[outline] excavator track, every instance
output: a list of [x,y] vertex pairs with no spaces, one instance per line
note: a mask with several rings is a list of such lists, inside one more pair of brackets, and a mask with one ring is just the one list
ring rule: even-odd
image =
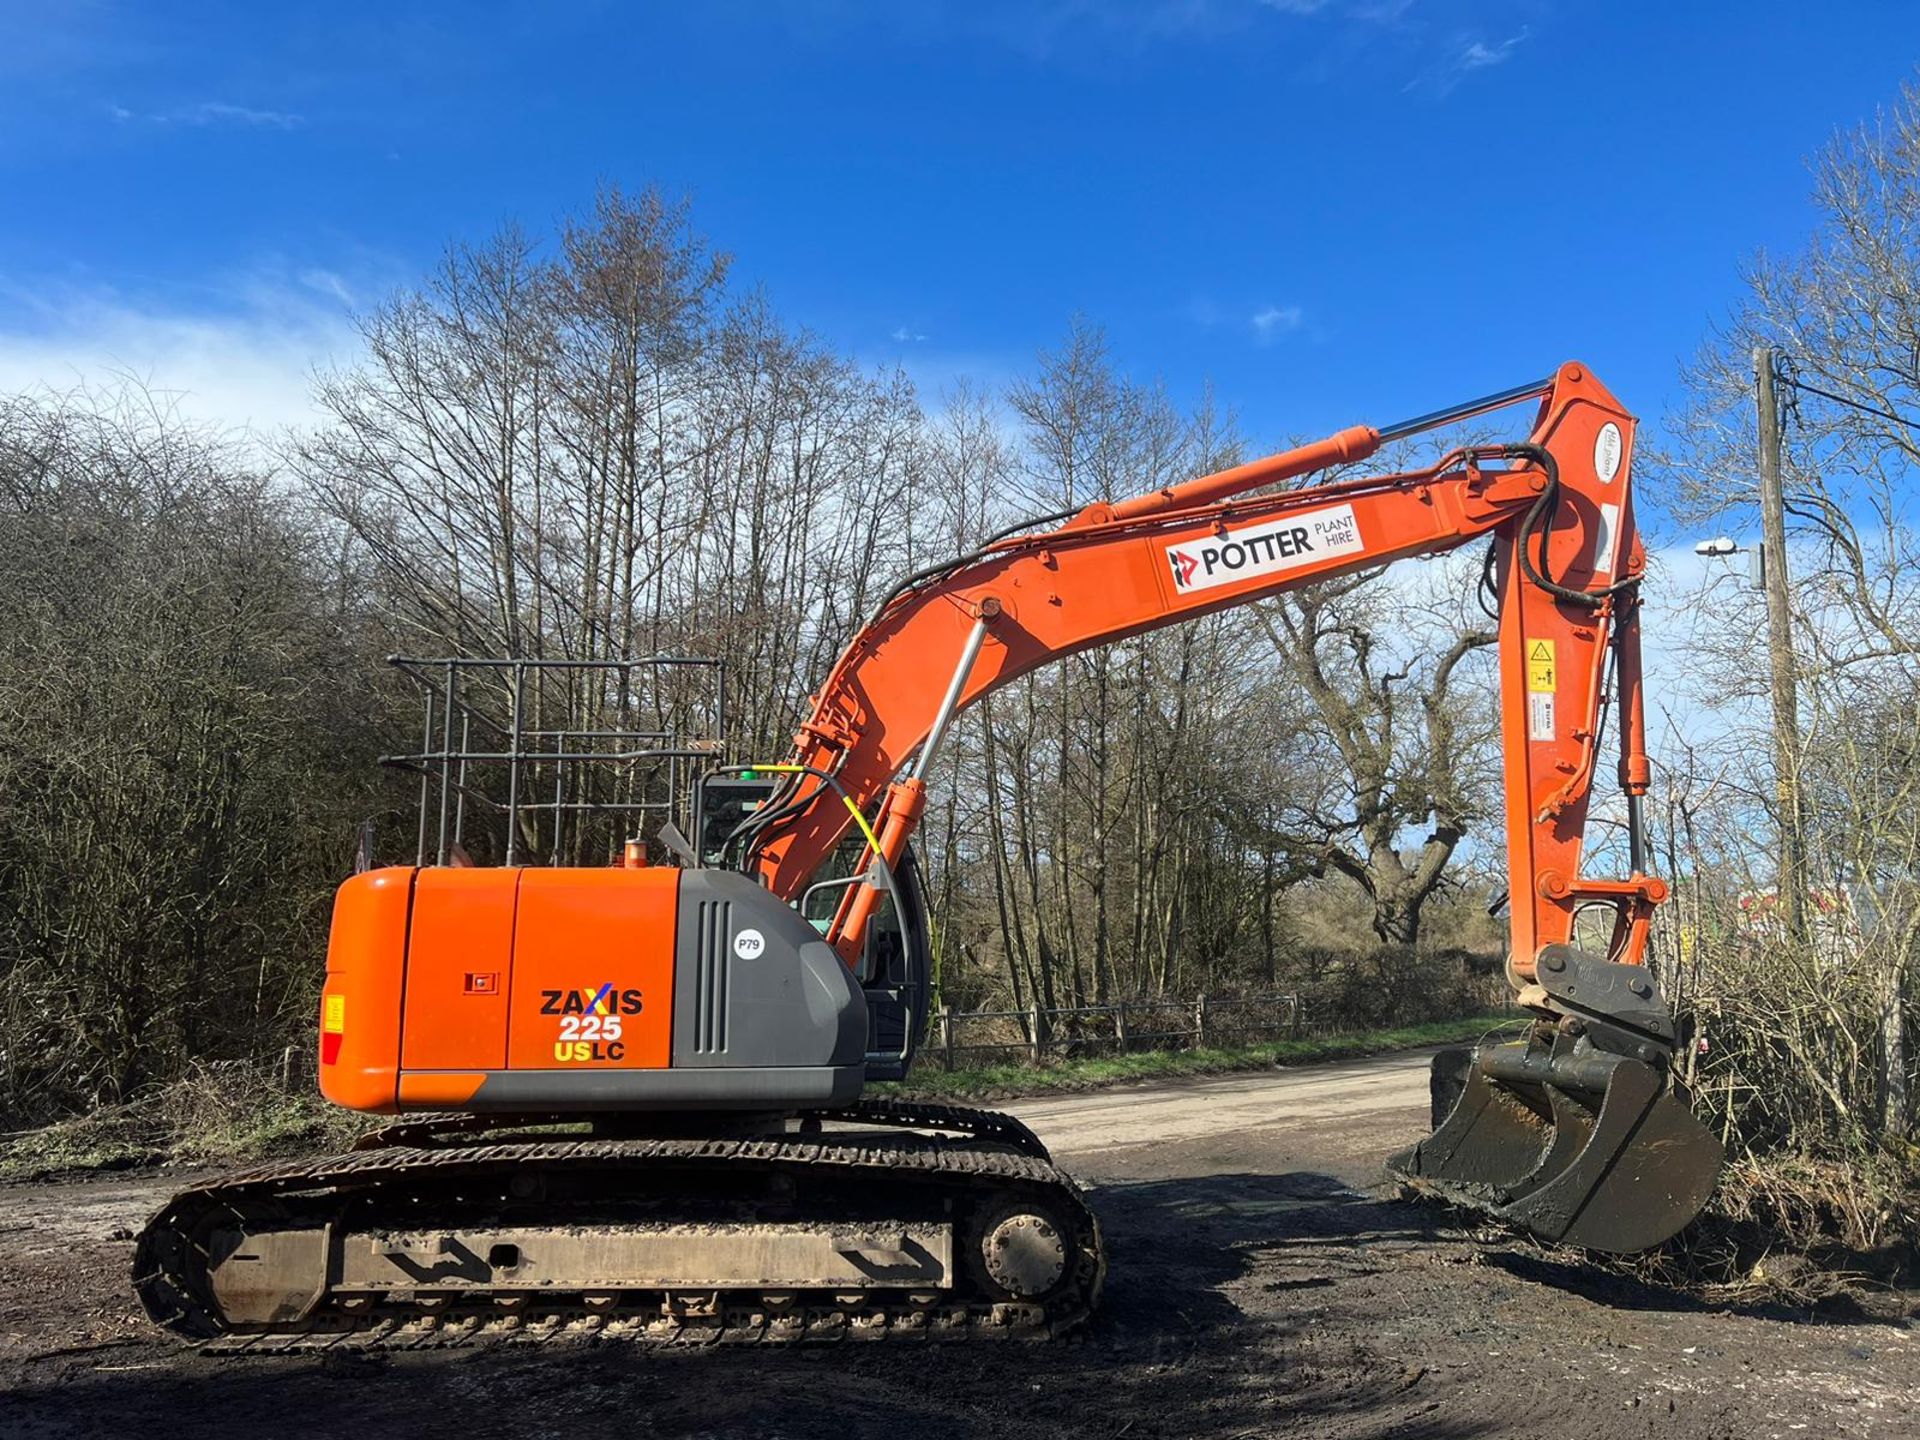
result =
[[[938,1103],[881,1097],[863,1099],[850,1106],[807,1113],[802,1122],[815,1134],[822,1122],[946,1132],[984,1141],[995,1141],[1045,1161],[1052,1158],[1043,1141],[1023,1122],[1007,1113]],[[486,1132],[560,1125],[601,1125],[607,1117],[589,1112],[555,1112],[541,1116],[469,1114],[405,1121],[365,1133],[350,1147],[356,1152],[396,1146],[414,1146],[473,1140]],[[701,1117],[710,1125],[714,1116]]]
[[764,1343],[1061,1333],[1082,1324],[1095,1304],[1106,1265],[1097,1224],[1080,1191],[1021,1122],[989,1112],[900,1101],[875,1101],[802,1119],[800,1132],[668,1136],[478,1135],[458,1120],[389,1126],[371,1147],[320,1160],[266,1164],[181,1191],[144,1230],[135,1249],[134,1285],[150,1317],[210,1352],[239,1353],[342,1348],[424,1348],[608,1337],[648,1344]]

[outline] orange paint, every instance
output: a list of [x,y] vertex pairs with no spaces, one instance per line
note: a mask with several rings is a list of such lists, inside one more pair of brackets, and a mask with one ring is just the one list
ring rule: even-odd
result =
[[523,870],[515,924],[508,1065],[512,1069],[638,1069],[667,1067],[671,1052],[673,973],[679,871],[667,867]]
[[415,886],[405,984],[405,1023],[402,1059],[405,1070],[498,1069],[506,1065],[508,1018],[508,986],[500,982],[512,969],[515,901],[522,869],[460,867],[421,869]]
[[321,1090],[336,1104],[362,1111],[461,1109],[491,1072],[509,1069],[660,1069],[670,1063],[677,871],[662,867],[641,869],[395,868],[359,874],[341,887],[336,900],[322,1010]]
[[328,1100],[351,1109],[387,1114],[396,1108],[400,1049],[401,995],[405,964],[408,914],[416,871],[410,867],[390,867],[353,876],[338,889],[333,913],[321,1007],[323,1041],[319,1085]]
[[407,1110],[460,1110],[469,1103],[485,1079],[484,1074],[448,1072],[408,1072],[401,1076],[398,1089],[400,1108]]

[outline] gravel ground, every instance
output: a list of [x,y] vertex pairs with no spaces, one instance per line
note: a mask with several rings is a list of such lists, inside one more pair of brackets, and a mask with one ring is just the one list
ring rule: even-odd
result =
[[1424,1130],[1424,1059],[1417,1056],[1027,1101],[1013,1106],[1093,1188],[1113,1256],[1104,1310],[1088,1333],[1063,1341],[646,1352],[615,1344],[308,1359],[210,1359],[177,1349],[138,1318],[126,1284],[132,1233],[185,1176],[151,1172],[0,1190],[0,1436],[41,1436],[492,1436],[931,1437],[962,1436],[1670,1437],[1920,1436],[1920,1297],[1891,1297],[1880,1318],[1851,1320],[1715,1310],[1594,1271],[1569,1256],[1463,1226],[1459,1217],[1391,1198],[1378,1161]]

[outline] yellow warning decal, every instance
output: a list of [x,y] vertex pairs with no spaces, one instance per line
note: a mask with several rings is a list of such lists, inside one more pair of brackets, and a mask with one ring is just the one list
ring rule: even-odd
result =
[[344,1032],[344,995],[330,994],[324,997],[322,1027],[323,1033],[339,1034]]
[[1529,692],[1550,693],[1556,690],[1556,670],[1555,641],[1537,640],[1529,643],[1527,655],[1527,688]]

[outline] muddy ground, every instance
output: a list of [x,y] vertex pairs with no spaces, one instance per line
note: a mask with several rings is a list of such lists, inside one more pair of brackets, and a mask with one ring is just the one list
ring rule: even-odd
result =
[[1462,1225],[1459,1217],[1391,1199],[1380,1180],[1380,1156],[1423,1131],[1424,1071],[1419,1057],[1388,1057],[1354,1064],[1056,1098],[1016,1106],[1095,1190],[1113,1258],[1103,1314],[1085,1335],[1061,1342],[880,1343],[785,1349],[643,1351],[611,1343],[366,1357],[210,1359],[177,1349],[138,1320],[126,1286],[132,1233],[178,1177],[151,1173],[0,1190],[0,1436],[320,1436],[343,1440],[429,1435],[492,1436],[932,1437],[965,1436],[1691,1437],[1920,1436],[1920,1296],[1878,1305],[1880,1318],[1725,1312],[1591,1271],[1573,1258]]

